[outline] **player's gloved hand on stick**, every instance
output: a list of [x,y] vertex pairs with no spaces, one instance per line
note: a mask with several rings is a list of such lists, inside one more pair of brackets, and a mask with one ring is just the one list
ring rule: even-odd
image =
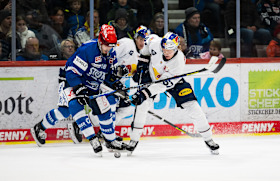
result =
[[120,65],[119,67],[118,65],[116,72],[117,70],[116,74],[118,77],[122,77],[127,75],[129,73],[129,69],[124,65]]
[[85,85],[81,84],[78,85],[73,87],[73,90],[75,94],[77,99],[78,99],[78,101],[81,105],[85,105],[89,103],[88,90],[88,89]]
[[149,98],[151,95],[150,91],[146,88],[144,88],[134,94],[133,96],[132,94],[132,102],[134,105],[138,105],[142,104],[145,100]]
[[112,84],[112,87],[115,91],[116,89],[118,94],[119,92],[124,98],[125,99],[129,99],[129,97],[127,91],[123,90],[125,89],[125,87],[119,80],[117,81],[116,82]]
[[58,79],[59,83],[64,82],[66,82],[66,71],[64,69],[60,68],[59,75]]
[[135,82],[139,82],[141,76],[142,76],[149,73],[149,64],[145,62],[139,62],[137,66],[137,70],[135,74],[134,74],[132,78]]

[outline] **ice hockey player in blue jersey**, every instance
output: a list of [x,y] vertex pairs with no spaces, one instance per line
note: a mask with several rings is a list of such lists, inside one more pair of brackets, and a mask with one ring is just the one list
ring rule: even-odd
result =
[[62,81],[60,92],[59,107],[56,109],[52,110],[45,116],[43,120],[34,126],[31,130],[32,135],[38,145],[40,146],[45,143],[46,134],[45,131],[46,129],[54,126],[56,122],[64,118],[66,118],[71,114],[84,136],[90,141],[95,153],[101,153],[102,147],[95,133],[91,123],[84,109],[84,105],[89,104],[94,114],[97,115],[100,121],[100,128],[109,146],[113,149],[124,149],[125,145],[121,142],[117,141],[115,133],[113,120],[114,114],[114,110],[111,110],[111,104],[115,104],[115,96],[104,96],[89,100],[89,96],[99,94],[99,87],[104,81],[114,89],[122,88],[123,85],[118,81],[111,80],[115,68],[114,66],[117,62],[116,56],[114,51],[112,51],[112,47],[116,45],[117,39],[115,31],[113,27],[108,25],[103,25],[101,28],[98,40],[92,40],[87,42],[80,47],[68,60],[65,67],[66,75],[66,79]]
[[[145,38],[150,35],[149,31],[146,27],[141,25],[136,29],[133,41],[131,38],[122,38],[118,40],[115,48],[116,55],[118,62],[119,68],[122,67],[126,68],[127,72],[121,69],[121,74],[118,70],[118,78],[123,84],[128,77],[134,75],[138,62],[144,59],[139,57],[140,53],[144,46],[145,42]],[[124,118],[132,115],[134,111],[134,107],[124,99],[119,99],[117,104],[116,111],[116,116],[115,123],[116,125]],[[74,123],[68,123],[68,129],[71,137],[74,143],[78,143],[82,142],[81,138],[82,134],[74,130],[79,130],[78,126]],[[99,121],[97,117],[89,113],[89,117],[95,126],[99,126]],[[101,138],[104,136],[100,132],[96,134]],[[120,142],[122,139],[121,137],[116,137]],[[105,90],[107,88],[102,85]],[[122,76],[127,75],[124,77]]]

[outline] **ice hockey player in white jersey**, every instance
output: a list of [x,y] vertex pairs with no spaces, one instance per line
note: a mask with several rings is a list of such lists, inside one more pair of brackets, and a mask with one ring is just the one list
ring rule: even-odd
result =
[[[152,84],[149,86],[141,89],[132,96],[132,103],[138,106],[137,107],[134,121],[132,125],[132,130],[130,134],[131,139],[126,149],[132,154],[136,147],[140,139],[146,120],[147,114],[154,97],[158,94],[167,91],[175,99],[177,106],[185,110],[186,114],[191,116],[194,125],[196,129],[201,135],[212,154],[218,154],[219,145],[214,142],[212,138],[212,131],[204,113],[199,105],[192,89],[191,85],[182,78],[167,80],[160,83]],[[141,52],[143,56],[150,60],[146,65],[140,68],[148,69],[148,73],[145,73],[141,83],[165,79],[179,75],[184,74],[185,60],[184,54],[178,49],[179,39],[178,35],[171,32],[169,32],[161,39],[154,39],[147,41],[147,46]],[[137,68],[137,72],[142,71]]]

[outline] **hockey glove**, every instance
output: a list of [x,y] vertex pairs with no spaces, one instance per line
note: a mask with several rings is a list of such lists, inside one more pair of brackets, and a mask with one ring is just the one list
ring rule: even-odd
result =
[[151,95],[150,91],[146,88],[143,89],[135,93],[132,97],[132,103],[135,105],[140,105],[147,99],[151,96]]
[[73,90],[79,103],[82,105],[85,105],[89,103],[88,90],[88,88],[84,85],[80,84],[78,85],[73,87]]
[[127,91],[122,90],[126,88],[125,87],[119,80],[117,81],[116,82],[112,84],[112,89],[117,90],[116,92],[122,95],[121,99],[122,98],[125,97],[125,99],[128,99],[129,97]]
[[[137,70],[135,74],[133,75],[132,79],[136,82],[141,83],[150,81],[151,80],[146,80],[147,78],[145,77],[149,77],[149,63],[147,62],[138,61]],[[139,82],[140,78],[143,81]]]
[[66,82],[66,71],[64,69],[60,68],[59,73],[59,78],[58,79],[59,83],[64,82]]
[[129,72],[129,70],[125,65],[121,65],[116,68],[116,73],[117,77],[120,77],[127,76]]

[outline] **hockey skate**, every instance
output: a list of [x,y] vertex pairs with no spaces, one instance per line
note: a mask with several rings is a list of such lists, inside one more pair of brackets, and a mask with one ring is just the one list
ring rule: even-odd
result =
[[219,145],[213,141],[213,139],[212,139],[208,141],[205,141],[205,142],[207,146],[210,150],[213,155],[218,155],[219,153]]
[[39,123],[37,123],[32,129],[31,127],[31,132],[32,136],[34,139],[37,145],[40,147],[45,144],[45,140],[47,136],[47,133],[46,135],[45,130],[42,125],[40,121]]
[[[99,132],[96,134],[99,139],[100,142],[103,143],[104,143],[106,139],[104,137],[100,129]],[[116,135],[116,140],[119,141],[123,141],[123,138],[119,136]],[[106,147],[106,144],[105,145]]]
[[130,156],[131,156],[136,147],[138,143],[138,141],[130,140],[129,144],[127,145],[126,150],[128,151],[127,155]]
[[102,156],[102,146],[97,136],[95,135],[93,138],[89,139],[90,143],[93,148],[94,151],[97,155]]
[[117,139],[111,142],[107,141],[105,142],[105,146],[106,146],[109,152],[113,152],[115,157],[117,158],[121,157],[121,152],[126,152],[126,150],[127,144],[126,144],[121,141],[118,141]]
[[120,141],[119,142],[116,138],[116,140],[109,142],[110,141],[106,141],[105,145],[108,149],[110,153],[110,151],[119,150],[125,150],[127,146],[126,144]]
[[75,144],[81,143],[82,141],[83,136],[81,132],[79,127],[78,126],[76,122],[71,123],[67,124],[67,128],[69,132],[70,136],[70,137]]

